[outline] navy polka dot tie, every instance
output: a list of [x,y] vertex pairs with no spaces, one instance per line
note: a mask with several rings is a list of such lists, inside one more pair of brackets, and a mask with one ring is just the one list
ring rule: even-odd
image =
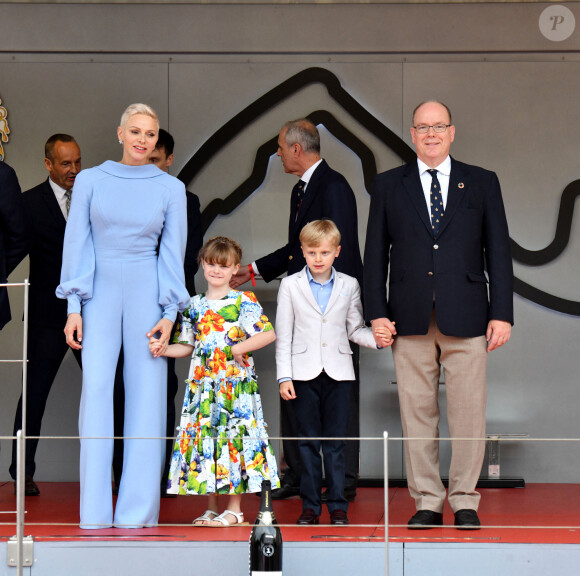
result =
[[434,237],[438,235],[444,214],[444,207],[440,184],[437,177],[437,170],[433,169],[429,169],[428,171],[432,178],[430,193],[430,209],[431,223]]

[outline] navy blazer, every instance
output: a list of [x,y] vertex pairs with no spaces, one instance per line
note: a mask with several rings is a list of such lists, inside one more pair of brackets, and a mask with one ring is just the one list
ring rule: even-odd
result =
[[67,302],[56,297],[55,291],[60,282],[60,276],[62,265],[62,255],[66,221],[48,179],[42,183],[24,193],[23,197],[27,223],[30,235],[30,280],[29,311],[29,324],[63,329],[67,319]]
[[[452,159],[448,196],[443,221],[438,236],[434,238],[416,161],[378,175],[373,184],[366,242],[364,284],[366,319],[386,317],[395,322],[398,335],[418,335],[427,333],[435,298],[436,322],[443,334],[459,337],[473,337],[485,334],[489,319],[503,320],[513,323],[513,272],[508,228],[498,179],[495,173],[456,161]],[[389,282],[387,299],[387,277]]]
[[[23,207],[21,189],[15,171],[6,163],[0,160],[0,284],[7,283],[7,278],[26,255],[28,248],[27,235]],[[11,317],[7,287],[0,287],[0,330],[10,321]]]
[[288,237],[288,243],[283,247],[256,261],[257,268],[265,281],[269,282],[286,272],[290,275],[302,270],[306,264],[300,245],[299,233],[308,222],[321,219],[332,219],[341,233],[341,251],[339,256],[334,262],[335,269],[356,278],[360,283],[362,279],[362,263],[358,238],[357,208],[354,193],[344,176],[330,168],[324,159],[315,170],[309,182],[297,218],[295,204],[291,201]]

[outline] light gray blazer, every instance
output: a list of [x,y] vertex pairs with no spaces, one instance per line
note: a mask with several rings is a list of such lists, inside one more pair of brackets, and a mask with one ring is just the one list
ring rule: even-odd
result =
[[321,312],[310,287],[306,268],[282,280],[279,290],[276,319],[276,349],[277,379],[288,378],[299,380],[312,380],[324,370],[332,379],[341,381],[355,379],[351,350],[349,340],[366,347],[376,348],[376,344],[370,328],[364,326],[359,284],[355,278],[336,271],[333,289],[325,313]]

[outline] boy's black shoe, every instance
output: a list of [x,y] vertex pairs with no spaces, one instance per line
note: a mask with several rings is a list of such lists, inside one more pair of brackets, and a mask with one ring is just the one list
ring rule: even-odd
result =
[[344,510],[336,509],[330,515],[331,525],[349,525],[349,520],[347,514]]
[[316,515],[313,509],[309,508],[305,508],[297,521],[297,525],[315,525],[319,524],[319,516]]

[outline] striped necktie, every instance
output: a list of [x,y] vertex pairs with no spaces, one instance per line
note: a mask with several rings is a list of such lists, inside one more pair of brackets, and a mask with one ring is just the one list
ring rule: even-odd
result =
[[67,218],[70,211],[71,204],[72,190],[67,190],[66,192],[65,190],[66,204],[65,202],[67,216]]

